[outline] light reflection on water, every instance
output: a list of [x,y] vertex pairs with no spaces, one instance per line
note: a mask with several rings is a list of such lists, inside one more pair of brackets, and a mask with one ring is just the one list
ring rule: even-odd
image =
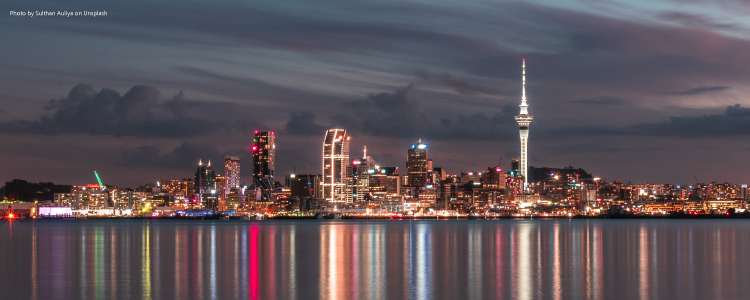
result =
[[601,220],[518,221],[210,221],[87,220],[21,222],[0,232],[0,293],[10,299],[469,299],[748,299],[745,283],[750,279],[750,223],[742,220]]

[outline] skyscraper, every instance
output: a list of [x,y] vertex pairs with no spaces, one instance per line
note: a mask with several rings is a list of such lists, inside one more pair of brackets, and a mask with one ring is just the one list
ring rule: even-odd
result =
[[331,202],[344,203],[351,201],[351,190],[347,188],[347,169],[349,158],[349,143],[350,137],[346,135],[346,129],[329,129],[325,134],[322,152],[323,195],[325,199]]
[[523,59],[522,84],[522,98],[520,106],[520,114],[515,118],[519,125],[521,150],[520,159],[520,171],[525,181],[527,181],[528,157],[528,151],[527,147],[529,126],[533,118],[528,112],[528,106],[526,97],[525,82],[525,59]]
[[225,171],[224,191],[224,195],[229,194],[232,188],[238,188],[240,184],[240,159],[237,157],[227,155],[225,159],[225,166],[224,173]]
[[364,149],[364,154],[362,159],[356,159],[352,160],[352,164],[349,168],[352,172],[348,175],[351,179],[352,197],[353,201],[368,201],[372,199],[370,188],[370,176],[375,174],[377,165],[373,159],[366,154],[366,145]]
[[200,204],[205,207],[215,209],[217,203],[215,203],[217,189],[216,182],[216,172],[212,169],[210,159],[207,165],[202,164],[200,160],[195,175],[194,192],[198,197],[196,204]]
[[511,160],[511,171],[510,175],[514,176],[518,176],[520,171],[520,157],[516,156],[513,156]]
[[407,162],[406,163],[408,180],[406,185],[412,187],[425,187],[428,181],[428,174],[433,168],[428,164],[432,163],[428,159],[427,145],[423,143],[420,138],[417,144],[413,144],[408,150]]
[[253,182],[255,187],[261,191],[261,201],[271,201],[271,194],[274,188],[274,178],[275,150],[275,135],[273,131],[261,131],[255,130],[254,143],[252,147],[253,159]]

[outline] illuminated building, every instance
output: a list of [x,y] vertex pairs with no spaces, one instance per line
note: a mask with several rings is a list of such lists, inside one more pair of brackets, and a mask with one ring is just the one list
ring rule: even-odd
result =
[[364,149],[364,154],[362,159],[357,159],[353,160],[348,170],[350,170],[348,176],[350,178],[352,193],[352,201],[368,201],[373,199],[370,190],[370,177],[376,173],[379,168],[372,157],[366,155],[366,146]]
[[748,196],[748,186],[747,184],[743,184],[741,187],[740,198],[745,200],[749,199]]
[[406,165],[407,171],[407,179],[406,186],[413,187],[425,187],[428,182],[428,175],[432,170],[431,163],[428,159],[428,152],[427,145],[425,144],[419,139],[418,143],[413,145],[408,149],[408,153]]
[[506,174],[502,173],[502,169],[499,165],[495,167],[489,167],[482,175],[482,187],[492,189],[504,189],[506,184]]
[[193,204],[199,204],[205,207],[215,209],[217,204],[214,200],[217,196],[217,185],[216,174],[211,165],[210,160],[206,166],[200,160],[195,175],[194,187],[195,187],[194,193],[197,197],[193,199]]
[[322,176],[320,175],[296,174],[286,175],[285,178],[286,186],[288,186],[290,190],[290,196],[295,197],[303,198],[307,197],[312,198],[322,198],[322,192],[321,188],[322,184]]
[[267,202],[272,200],[272,192],[275,186],[274,181],[275,147],[275,135],[273,131],[261,131],[255,130],[254,143],[252,147],[253,159],[253,181],[256,188],[261,191],[261,202]]
[[336,203],[344,203],[351,202],[351,189],[347,189],[347,170],[349,158],[349,143],[350,137],[346,135],[346,129],[329,129],[326,133],[323,144],[322,155],[323,189],[323,197],[328,201]]
[[447,172],[442,168],[437,167],[432,170],[430,181],[428,187],[431,185],[434,190],[436,202],[442,203],[442,205],[437,206],[442,209],[448,209],[448,200],[445,191],[445,182],[447,178]]
[[519,176],[520,174],[520,157],[518,156],[514,156],[511,160],[511,170],[510,175],[513,176]]
[[107,189],[102,189],[99,184],[88,184],[84,186],[73,186],[71,189],[72,199],[70,199],[70,206],[76,210],[96,210],[105,208],[109,206],[107,202],[109,197]]
[[227,155],[225,159],[224,171],[225,175],[224,186],[224,194],[225,196],[231,192],[229,191],[233,188],[238,189],[240,185],[240,159],[237,157]]
[[194,181],[193,177],[184,179],[161,180],[157,182],[160,186],[162,192],[168,193],[172,201],[170,201],[173,205],[185,204],[186,200],[190,199],[194,192]]
[[525,59],[523,60],[522,87],[522,100],[520,106],[520,114],[515,117],[516,120],[519,125],[520,139],[521,150],[519,171],[524,179],[527,180],[528,158],[528,151],[527,147],[528,139],[529,126],[533,118],[530,115],[528,111],[528,106],[526,97],[525,82]]

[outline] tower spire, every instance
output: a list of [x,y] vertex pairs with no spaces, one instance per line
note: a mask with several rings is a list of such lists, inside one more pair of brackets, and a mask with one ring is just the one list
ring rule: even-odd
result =
[[365,145],[364,148],[364,152],[363,159],[366,159],[367,155],[367,150]]
[[522,65],[522,104],[526,104],[526,91],[525,86],[526,82],[525,77],[525,58],[523,58]]

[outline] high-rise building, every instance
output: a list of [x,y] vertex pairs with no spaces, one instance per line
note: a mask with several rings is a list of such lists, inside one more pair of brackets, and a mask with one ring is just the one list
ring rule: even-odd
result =
[[349,158],[349,143],[350,137],[346,135],[346,129],[329,129],[326,133],[323,144],[322,157],[323,189],[323,197],[330,202],[341,203],[351,202],[351,189],[347,189],[347,170]]
[[274,181],[275,147],[275,135],[273,131],[261,131],[255,130],[254,143],[252,147],[253,159],[253,182],[255,187],[261,191],[261,200],[264,202],[271,201],[272,192],[275,186]]
[[528,111],[528,105],[526,97],[525,82],[525,59],[523,59],[522,84],[522,98],[520,106],[520,114],[515,117],[516,120],[519,125],[520,139],[521,150],[519,171],[524,180],[527,180],[528,158],[528,151],[527,147],[528,139],[529,126],[533,118]]
[[520,171],[520,157],[518,156],[514,156],[511,160],[511,171],[510,175],[513,176],[518,176]]
[[286,186],[288,186],[290,190],[290,195],[293,197],[306,198],[304,197],[315,198],[322,198],[322,194],[321,185],[322,175],[304,174],[291,174],[286,176],[285,181],[287,182]]
[[240,184],[240,159],[237,157],[227,155],[225,159],[224,172],[225,172],[224,189],[224,194],[225,196],[231,192],[229,191],[233,188],[238,189]]
[[373,199],[370,189],[370,179],[371,175],[375,174],[377,165],[373,159],[366,154],[366,146],[364,149],[364,154],[362,159],[353,159],[351,165],[349,168],[350,172],[349,174],[352,191],[352,197],[353,201],[368,201]]
[[427,145],[425,144],[419,139],[418,143],[414,144],[408,149],[408,153],[406,165],[407,171],[407,179],[406,186],[413,187],[425,187],[428,181],[428,175],[432,170],[431,163],[428,159]]
[[205,207],[215,209],[218,203],[214,203],[213,199],[217,197],[217,189],[216,174],[211,165],[210,160],[206,166],[200,160],[195,175],[194,194],[197,194],[196,204],[200,204]]
[[748,190],[748,185],[746,184],[742,184],[741,189],[741,199],[745,199],[745,200],[749,199]]

